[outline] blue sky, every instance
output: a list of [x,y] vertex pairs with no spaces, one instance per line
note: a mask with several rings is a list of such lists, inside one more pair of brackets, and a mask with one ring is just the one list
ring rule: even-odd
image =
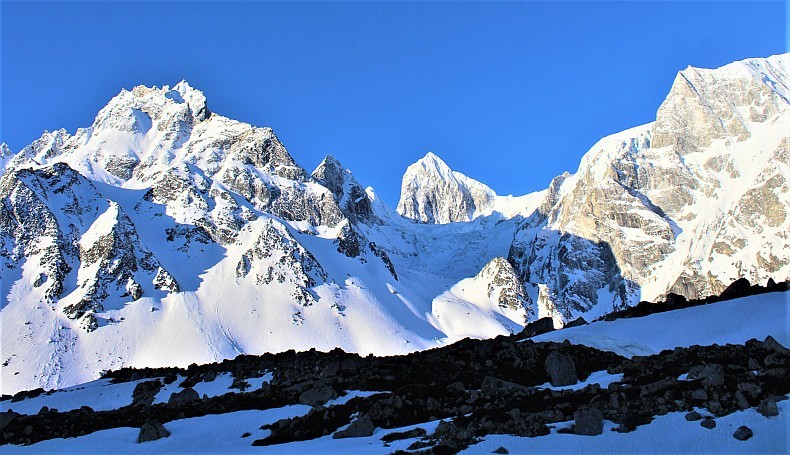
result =
[[677,72],[687,66],[715,67],[740,59],[786,52],[786,2],[400,2],[102,2],[1,2],[2,62],[0,138],[17,151],[40,136],[43,130],[89,126],[98,110],[121,89],[140,85],[172,85],[183,79],[205,92],[212,111],[260,126],[272,126],[295,159],[310,172],[327,153],[336,156],[365,185],[373,185],[386,203],[396,205],[401,176],[406,166],[432,150],[453,168],[483,182],[501,194],[523,194],[546,187],[553,175],[576,170],[580,158],[600,137],[653,120]]

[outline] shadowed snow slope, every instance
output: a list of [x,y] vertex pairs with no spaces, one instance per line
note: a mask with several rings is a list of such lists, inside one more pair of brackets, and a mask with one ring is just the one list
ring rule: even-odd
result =
[[696,345],[725,344],[740,344],[752,338],[761,340],[770,335],[785,346],[790,345],[790,330],[788,326],[789,306],[788,293],[778,292],[758,295],[650,315],[643,317],[594,322],[587,325],[560,330],[533,337],[533,341],[562,341],[567,339],[572,343],[585,345],[614,352],[627,357],[655,354],[663,350]]

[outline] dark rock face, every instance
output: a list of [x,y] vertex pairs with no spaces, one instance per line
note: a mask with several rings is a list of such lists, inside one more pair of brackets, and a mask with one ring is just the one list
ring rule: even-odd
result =
[[364,415],[359,417],[355,420],[344,430],[336,432],[333,436],[334,439],[361,437],[371,436],[375,430],[375,426],[369,416]]
[[587,406],[579,409],[574,412],[574,430],[575,434],[593,436],[602,434],[603,430],[603,415],[601,411],[594,407]]
[[552,351],[546,359],[545,363],[545,367],[550,379],[550,383],[554,386],[564,386],[576,384],[578,381],[576,367],[572,357],[560,353],[556,351]]
[[168,437],[172,434],[162,425],[162,424],[156,421],[149,421],[141,426],[139,435],[137,441],[138,443],[142,443]]
[[745,426],[741,426],[734,432],[733,437],[741,441],[745,441],[749,439],[753,436],[753,431],[749,427]]
[[347,218],[353,221],[367,221],[373,219],[373,212],[370,200],[365,191],[348,170],[343,167],[333,156],[327,155],[324,160],[311,175],[311,178],[331,191],[340,209]]

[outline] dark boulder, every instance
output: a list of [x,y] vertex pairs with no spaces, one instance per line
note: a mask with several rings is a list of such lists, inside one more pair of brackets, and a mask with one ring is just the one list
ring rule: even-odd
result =
[[523,339],[528,338],[555,330],[553,320],[551,317],[544,317],[530,323],[526,325],[522,331],[517,334],[516,339]]
[[691,392],[690,397],[695,400],[707,401],[708,400],[708,396],[707,392],[703,389],[699,389]]
[[551,385],[554,386],[564,386],[576,384],[578,380],[575,363],[572,357],[554,350],[548,356],[545,361],[545,369],[549,376]]
[[139,435],[137,440],[139,444],[140,443],[156,440],[163,438],[169,437],[171,434],[162,424],[156,421],[149,421],[141,426]]
[[511,382],[498,379],[493,377],[488,376],[484,378],[481,387],[481,391],[485,394],[494,397],[507,397],[516,394],[525,394],[529,389],[527,387]]
[[688,421],[697,421],[701,419],[702,417],[700,413],[696,411],[691,411],[685,415],[685,419]]
[[426,430],[422,428],[414,428],[414,429],[401,432],[397,432],[389,433],[383,436],[381,440],[386,443],[390,443],[399,440],[410,439],[422,437],[427,434]]
[[156,395],[160,390],[162,385],[159,380],[153,380],[151,381],[145,381],[137,384],[132,394],[132,406],[148,406],[152,405]]
[[363,437],[371,436],[375,430],[375,426],[369,416],[363,415],[356,419],[344,430],[339,431],[333,434],[333,438],[336,439]]
[[331,386],[321,383],[320,383],[300,393],[298,400],[299,403],[304,405],[315,406],[324,404],[328,401],[337,398],[337,393]]
[[167,403],[171,405],[176,405],[189,403],[200,400],[200,396],[195,390],[190,387],[187,387],[180,392],[176,392],[172,393]]
[[570,328],[585,325],[589,323],[581,316],[574,320],[567,323],[562,327],[565,328]]
[[601,411],[596,408],[588,406],[584,406],[574,412],[574,432],[578,435],[586,435],[593,436],[602,434],[603,430],[603,415]]
[[761,414],[767,417],[771,417],[779,415],[778,407],[777,406],[775,397],[769,397],[769,398],[762,400],[757,407],[757,411]]
[[21,415],[16,413],[12,410],[8,409],[8,410],[4,412],[0,412],[0,430],[6,428],[16,417]]
[[701,378],[703,386],[707,389],[720,386],[724,384],[724,367],[719,364],[707,364],[699,374],[699,378]]
[[716,427],[716,421],[712,418],[704,418],[700,423],[700,425],[704,428],[708,429],[712,429]]
[[743,441],[750,439],[753,435],[753,431],[748,427],[744,426],[741,426],[734,432],[733,437],[736,439]]
[[780,343],[771,336],[769,334],[763,342],[763,345],[767,348],[779,354],[786,355],[790,355],[790,349],[787,348]]

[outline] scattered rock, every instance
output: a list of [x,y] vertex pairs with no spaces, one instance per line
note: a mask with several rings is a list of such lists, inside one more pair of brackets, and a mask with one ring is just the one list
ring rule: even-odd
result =
[[397,432],[389,433],[383,436],[381,440],[386,443],[390,443],[396,441],[396,440],[411,439],[425,436],[427,432],[422,428],[414,428],[414,429],[402,432]]
[[763,362],[766,367],[780,366],[784,364],[783,363],[782,356],[776,353],[766,355]]
[[[145,381],[137,384],[132,394],[133,399],[132,402],[132,406],[148,406],[152,405],[156,395],[160,390],[162,385],[159,380],[153,380],[151,381]],[[136,372],[135,374],[139,376]]]
[[701,419],[702,417],[700,413],[696,411],[691,411],[685,415],[685,419],[688,421],[697,421]]
[[699,374],[699,376],[702,380],[703,386],[707,389],[720,386],[724,384],[724,369],[722,365],[718,364],[707,364]]
[[554,349],[547,357],[545,361],[545,367],[550,379],[551,386],[564,386],[576,384],[578,380],[575,364],[573,358],[566,354],[563,354]]
[[778,416],[779,414],[778,408],[776,402],[776,397],[770,397],[761,401],[757,407],[757,411],[764,416],[769,417]]
[[305,405],[315,406],[324,404],[330,400],[337,398],[337,392],[332,387],[325,384],[319,384],[304,391],[299,395],[298,402]]
[[741,391],[740,390],[735,392],[735,399],[738,406],[742,409],[747,409],[751,407],[750,403],[749,402]]
[[574,320],[567,323],[562,327],[564,328],[570,328],[588,324],[588,323],[584,318],[580,316]]
[[176,392],[172,393],[168,401],[168,404],[176,404],[174,405],[184,404],[200,400],[199,394],[191,387],[187,387],[180,392]]
[[708,400],[708,396],[707,392],[703,389],[699,389],[692,392],[691,392],[690,396],[692,399],[706,401]]
[[602,434],[603,430],[603,415],[601,411],[596,408],[590,406],[586,406],[580,408],[574,412],[574,422],[575,420],[574,431],[576,435],[588,435],[592,436]]
[[756,384],[748,383],[739,383],[738,386],[738,390],[742,392],[746,395],[752,398],[758,398],[762,393],[762,388]]
[[503,447],[499,447],[499,448],[493,451],[492,453],[499,454],[508,454],[510,453],[507,449]]
[[511,382],[502,380],[489,376],[485,377],[481,386],[481,391],[485,394],[491,396],[502,396],[520,393],[525,393],[529,390],[527,387]]
[[716,427],[716,421],[712,418],[704,418],[700,423],[700,425],[704,428],[708,429],[712,429]]
[[163,438],[169,437],[171,434],[162,424],[157,421],[149,421],[141,426],[139,435],[137,440],[139,444],[140,443],[156,440]]
[[13,410],[9,409],[4,412],[0,412],[0,430],[5,429],[16,417],[20,415],[20,414],[15,413]]
[[749,427],[745,426],[741,426],[734,432],[733,437],[736,439],[743,441],[750,439],[753,435],[753,431]]
[[716,401],[712,401],[708,403],[708,408],[711,413],[718,414],[722,413],[724,411],[723,407],[720,402]]
[[466,391],[465,387],[463,383],[459,381],[458,381],[448,385],[447,388],[448,392],[453,393],[462,393]]
[[790,355],[790,350],[782,345],[770,335],[763,341],[763,345],[767,348],[785,356]]
[[361,437],[371,436],[375,430],[375,426],[370,418],[366,415],[362,415],[352,422],[345,430],[339,431],[333,434],[333,439]]

